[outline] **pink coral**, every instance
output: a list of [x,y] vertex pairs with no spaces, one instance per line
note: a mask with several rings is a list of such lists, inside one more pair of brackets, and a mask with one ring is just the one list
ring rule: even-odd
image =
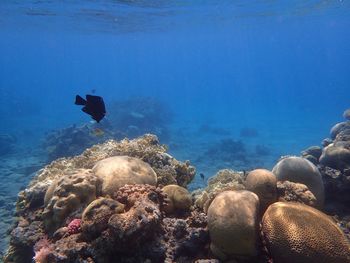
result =
[[35,263],[47,263],[48,261],[48,257],[49,255],[52,251],[50,247],[44,247],[39,250],[40,251],[35,252],[35,254],[34,259],[33,257]]
[[68,233],[69,235],[76,234],[80,232],[81,232],[81,219],[73,219],[68,225]]
[[37,263],[44,263],[48,262],[48,257],[50,253],[51,253],[53,249],[52,245],[48,239],[49,238],[45,237],[41,239],[35,244],[34,249],[35,254],[33,258],[34,262]]

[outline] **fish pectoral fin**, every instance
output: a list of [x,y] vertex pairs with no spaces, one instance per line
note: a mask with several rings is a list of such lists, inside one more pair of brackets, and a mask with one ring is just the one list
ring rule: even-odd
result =
[[86,105],[87,101],[80,96],[78,95],[76,95],[75,104],[78,105]]

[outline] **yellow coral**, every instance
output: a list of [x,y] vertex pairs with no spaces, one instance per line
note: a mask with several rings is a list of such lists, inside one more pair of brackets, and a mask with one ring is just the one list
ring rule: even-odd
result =
[[349,243],[339,227],[325,214],[312,207],[298,203],[288,202],[289,203],[278,202],[271,205],[264,214],[262,222],[262,231],[268,249],[274,262],[293,263],[297,262],[300,263],[318,262],[331,263],[350,263],[350,248]]

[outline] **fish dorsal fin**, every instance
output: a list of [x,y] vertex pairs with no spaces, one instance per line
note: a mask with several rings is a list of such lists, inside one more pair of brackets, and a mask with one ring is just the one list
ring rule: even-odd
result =
[[76,95],[75,104],[78,105],[86,105],[87,101],[80,96],[78,95]]

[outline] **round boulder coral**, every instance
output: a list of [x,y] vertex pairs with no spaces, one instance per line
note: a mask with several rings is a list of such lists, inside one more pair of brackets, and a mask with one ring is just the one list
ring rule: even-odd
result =
[[335,169],[342,170],[350,167],[350,151],[347,147],[347,145],[343,145],[339,143],[337,145],[332,143],[323,149],[323,152],[320,158],[320,163],[326,166],[328,166]]
[[53,182],[46,192],[45,199],[45,208],[43,212],[43,217],[45,228],[49,231],[57,229],[63,222],[67,218],[69,214],[87,205],[91,202],[96,199],[96,197],[100,192],[101,183],[100,179],[93,174],[91,170],[81,169],[66,175],[61,178]]
[[295,157],[291,156],[293,157],[288,157],[281,160],[275,165],[272,171],[275,174],[278,181],[288,181],[297,183],[301,183],[307,186],[316,198],[316,206],[320,208],[323,207],[324,201],[324,187],[321,174],[320,173],[315,165],[309,161],[303,158],[299,157]]
[[306,205],[290,202],[291,203],[278,202],[271,205],[264,214],[262,222],[262,230],[264,239],[268,250],[274,262],[279,263],[292,263],[297,262],[301,263],[318,262],[331,263],[350,262],[350,245],[346,238],[338,226],[325,214],[313,208]]
[[338,134],[345,129],[348,129],[350,126],[350,122],[341,122],[336,124],[331,128],[330,134],[331,138],[331,139],[335,139]]
[[211,244],[210,247],[214,255],[223,260],[239,257],[250,257],[255,256],[257,252],[256,247],[256,243],[258,235],[257,230],[258,221],[257,220],[259,209],[259,200],[257,195],[249,191],[243,190],[241,191],[225,191],[216,196],[210,205],[208,211],[208,227],[211,240]]
[[111,196],[117,192],[121,187],[127,184],[142,184],[157,185],[157,178],[156,174],[150,165],[137,158],[130,157],[126,156],[116,156],[114,157],[106,158],[96,163],[96,164],[92,169],[95,175],[103,180],[102,189],[102,194]]
[[164,208],[165,211],[170,214],[175,212],[176,211],[189,211],[192,204],[192,199],[191,195],[188,191],[188,190],[180,186],[176,185],[168,185],[164,187],[163,186],[162,191],[167,195],[168,199],[167,205]]
[[259,197],[260,205],[260,210],[265,211],[268,206],[277,200],[277,181],[275,175],[271,171],[264,169],[257,169],[250,172],[249,173],[244,183],[247,190],[254,192]]

